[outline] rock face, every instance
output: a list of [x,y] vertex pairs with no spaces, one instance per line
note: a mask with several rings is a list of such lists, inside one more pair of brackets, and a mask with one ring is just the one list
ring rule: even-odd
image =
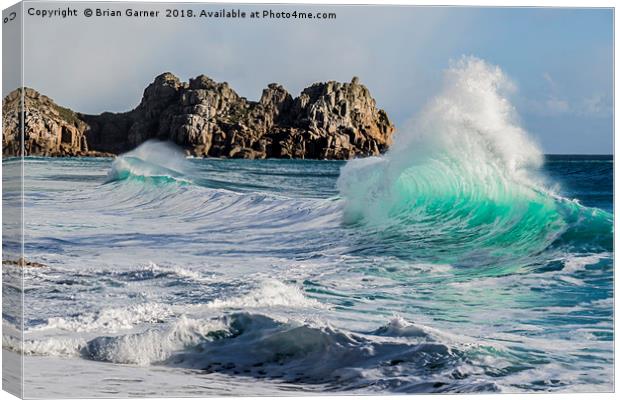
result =
[[[174,74],[165,73],[158,76],[145,90],[141,102],[134,110],[124,113],[104,113],[100,115],[79,114],[56,105],[48,98],[30,89],[25,89],[25,149],[27,155],[91,155],[95,152],[118,154],[132,149],[148,139],[170,140],[186,149],[187,153],[199,157],[348,159],[357,156],[378,155],[389,147],[394,128],[386,113],[378,108],[368,89],[355,78],[349,83],[328,82],[315,84],[303,90],[299,97],[294,98],[279,84],[270,84],[263,92],[259,101],[255,102],[240,96],[225,82],[219,83],[203,75],[182,83]],[[3,138],[5,155],[16,155],[19,120],[15,105],[19,98],[19,92],[15,91],[6,97],[3,105],[5,133]]]
[[50,99],[29,88],[25,88],[23,92],[25,110],[23,122],[20,118],[22,89],[18,89],[10,93],[3,101],[3,156],[15,156],[21,154],[21,125],[24,124],[24,151],[26,155],[57,156],[92,156],[103,155],[98,152],[89,150],[85,132],[87,125],[72,111],[57,105]]

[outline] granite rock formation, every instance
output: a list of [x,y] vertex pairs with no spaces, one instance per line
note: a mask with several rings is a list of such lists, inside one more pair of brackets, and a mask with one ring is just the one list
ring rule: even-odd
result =
[[[24,135],[24,150],[26,155],[55,156],[94,156],[107,155],[96,151],[90,151],[85,134],[87,126],[75,112],[55,104],[51,99],[29,88],[25,88],[23,92],[23,104],[27,112],[23,113]],[[6,96],[3,102],[3,156],[15,156],[20,154],[21,142],[21,129],[22,120],[20,120],[22,90],[18,89]]]
[[[140,104],[133,110],[125,113],[81,114],[59,106],[50,99],[31,89],[25,89],[25,124],[24,147],[27,155],[64,156],[81,156],[123,153],[150,139],[169,140],[184,148],[188,154],[199,157],[347,159],[359,156],[379,155],[389,147],[394,127],[384,110],[379,110],[368,89],[355,78],[349,83],[330,82],[313,84],[294,99],[280,84],[269,84],[258,101],[250,101],[240,96],[225,82],[219,83],[203,75],[184,82],[169,72],[158,76],[145,90]],[[19,91],[14,91],[3,100],[3,155],[16,155],[19,148]]]

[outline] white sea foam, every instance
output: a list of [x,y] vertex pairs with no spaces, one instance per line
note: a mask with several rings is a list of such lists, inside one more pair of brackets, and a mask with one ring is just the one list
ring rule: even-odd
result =
[[285,284],[275,279],[265,279],[258,284],[258,286],[246,294],[236,298],[226,299],[217,299],[207,304],[208,308],[231,308],[242,309],[266,307],[275,307],[280,306],[298,308],[326,308],[326,306],[318,301],[307,297],[305,295],[299,287]]
[[563,271],[568,272],[575,272],[581,270],[583,270],[586,266],[591,265],[598,263],[601,259],[606,258],[612,258],[612,255],[608,253],[602,253],[604,254],[599,254],[579,256],[570,255],[563,260],[564,266]]
[[147,303],[143,304],[137,304],[119,308],[104,308],[95,312],[81,314],[73,317],[56,317],[48,318],[46,323],[38,325],[28,328],[28,331],[38,331],[55,329],[73,332],[107,332],[111,333],[116,331],[130,329],[138,324],[149,323],[156,323],[160,322],[168,317],[173,313],[170,306],[156,303]]
[[53,337],[37,339],[28,339],[22,340],[19,338],[7,335],[3,335],[3,348],[8,350],[26,355],[61,357],[67,357],[74,358],[80,356],[80,351],[86,344],[85,338],[61,337]]
[[194,281],[199,282],[207,283],[212,282],[212,278],[201,273],[178,265],[174,265],[170,266],[159,265],[153,262],[150,262],[139,269],[152,272],[157,272],[175,275],[179,277]]
[[89,341],[82,352],[86,357],[94,360],[128,364],[147,365],[164,361],[171,357],[175,353],[196,346],[203,342],[212,340],[211,335],[216,335],[218,331],[224,331],[228,328],[220,320],[210,321],[200,321],[181,317],[176,321],[161,328],[152,328],[144,332],[114,336],[98,337]]
[[[449,344],[460,343],[464,345],[468,343],[468,341],[465,337],[461,337],[437,330],[437,329],[420,324],[411,323],[400,316],[395,316],[384,326],[373,332],[374,334],[383,336],[394,337],[414,338],[429,341],[434,341]],[[473,341],[473,339],[469,339],[469,341]]]

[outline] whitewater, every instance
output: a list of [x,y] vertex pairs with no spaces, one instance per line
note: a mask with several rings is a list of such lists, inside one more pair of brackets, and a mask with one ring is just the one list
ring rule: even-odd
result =
[[[400,127],[390,150],[382,156],[348,161],[188,159],[170,143],[149,142],[115,159],[91,158],[27,158],[24,163],[25,256],[44,267],[3,266],[4,296],[18,296],[23,276],[25,301],[23,316],[10,303],[3,312],[3,356],[9,360],[25,353],[26,397],[81,397],[251,395],[321,393],[514,392],[533,391],[612,391],[613,385],[613,161],[612,156],[545,156],[521,125],[509,97],[516,87],[500,69],[476,58],[462,58],[447,69],[443,88],[407,126]],[[21,202],[19,189],[4,183],[4,202],[15,207]],[[2,166],[9,172],[20,161],[7,159]],[[25,342],[17,340],[23,322]]]

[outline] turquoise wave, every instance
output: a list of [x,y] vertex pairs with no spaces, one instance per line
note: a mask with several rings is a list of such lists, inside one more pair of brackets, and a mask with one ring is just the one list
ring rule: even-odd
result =
[[527,182],[519,182],[496,171],[484,176],[468,174],[456,163],[436,160],[406,168],[395,174],[389,161],[382,160],[346,170],[338,183],[345,199],[344,222],[351,226],[362,226],[377,233],[383,238],[401,246],[410,246],[415,254],[434,256],[442,254],[442,261],[451,262],[467,259],[477,262],[485,256],[513,259],[520,256],[536,254],[550,247],[570,246],[586,251],[611,251],[613,244],[613,216],[603,210],[585,207],[577,202],[559,196],[550,191]]
[[165,184],[191,184],[191,181],[185,177],[183,173],[165,167],[161,165],[149,162],[136,157],[128,156],[121,156],[115,160],[108,175],[106,183],[122,181],[128,180],[158,185]]
[[128,180],[154,184],[165,184],[169,183],[180,184],[190,184],[191,182],[187,177],[188,164],[182,152],[178,148],[168,142],[148,141],[137,148],[116,158],[113,162],[110,170],[108,174],[107,183]]
[[346,224],[375,232],[381,239],[405,253],[431,258],[437,261],[478,265],[502,260],[516,263],[521,258],[530,259],[545,249],[567,247],[584,251],[610,251],[613,245],[613,215],[602,210],[588,208],[558,194],[540,174],[543,161],[542,153],[519,125],[506,95],[511,84],[500,70],[474,58],[465,58],[447,72],[445,88],[415,120],[413,124],[399,133],[390,151],[380,158],[353,160],[343,167],[338,183],[340,194],[345,200],[344,220]]

